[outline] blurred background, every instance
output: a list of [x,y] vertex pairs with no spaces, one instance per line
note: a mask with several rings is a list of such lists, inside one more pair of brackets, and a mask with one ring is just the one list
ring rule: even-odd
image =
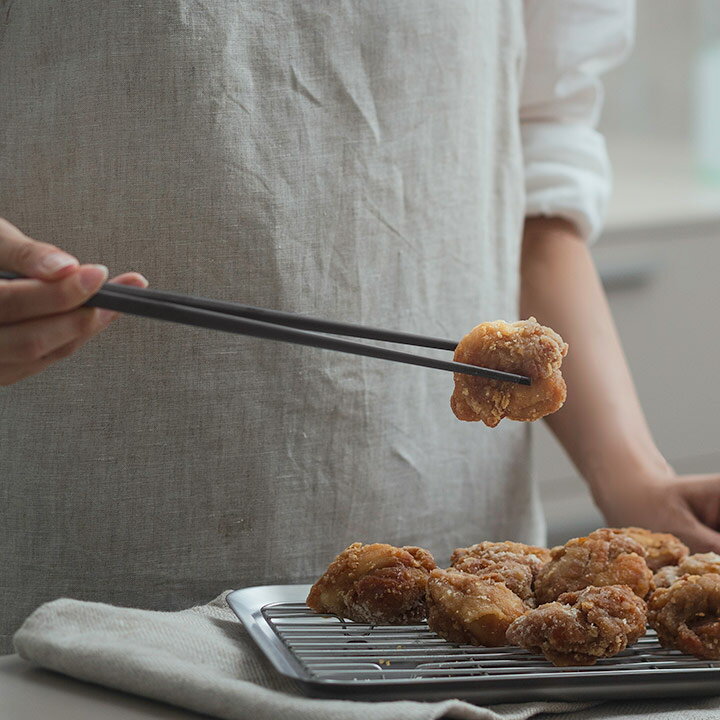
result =
[[[605,76],[605,104],[600,127],[606,137],[614,174],[614,191],[605,232],[593,250],[655,440],[678,472],[720,472],[720,384],[716,376],[720,354],[720,39],[720,0],[637,0],[637,43],[627,63]],[[583,483],[546,428],[538,423],[534,442],[535,464],[548,522],[549,544],[554,545],[604,524]]]

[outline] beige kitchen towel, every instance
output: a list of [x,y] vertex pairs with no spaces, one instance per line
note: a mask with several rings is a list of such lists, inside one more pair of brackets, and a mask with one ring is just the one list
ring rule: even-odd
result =
[[454,718],[462,720],[523,720],[539,714],[564,713],[590,707],[586,704],[545,702],[498,705],[486,709],[457,700],[430,703],[407,701],[373,703],[335,700],[310,699],[302,696],[292,682],[279,675],[266,661],[225,601],[227,591],[208,604],[176,612],[149,611],[63,598],[42,605],[29,616],[14,637],[15,646],[22,658],[67,675],[229,720],[382,720],[429,720],[437,718]]

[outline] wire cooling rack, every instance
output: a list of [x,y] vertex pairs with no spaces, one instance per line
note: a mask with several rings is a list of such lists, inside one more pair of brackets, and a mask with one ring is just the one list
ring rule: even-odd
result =
[[304,604],[310,585],[248,587],[229,594],[227,601],[276,670],[296,681],[305,693],[315,696],[371,700],[407,699],[437,700],[455,697],[482,704],[539,700],[592,700],[720,694],[720,664],[661,648],[652,631],[623,653],[588,667],[557,668],[540,656],[515,647],[489,648],[450,644],[429,630],[426,624],[407,626],[372,626],[314,613]]

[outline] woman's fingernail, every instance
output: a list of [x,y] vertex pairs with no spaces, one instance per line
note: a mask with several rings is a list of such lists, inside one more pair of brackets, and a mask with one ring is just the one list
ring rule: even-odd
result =
[[118,312],[105,309],[98,309],[98,319],[101,326],[106,326],[117,316]]
[[78,272],[80,285],[86,292],[90,292],[94,290],[108,278],[108,268],[103,265],[91,265],[81,268]]
[[66,267],[75,266],[79,264],[77,260],[71,256],[61,252],[52,252],[43,256],[38,263],[37,268],[44,274],[53,274]]

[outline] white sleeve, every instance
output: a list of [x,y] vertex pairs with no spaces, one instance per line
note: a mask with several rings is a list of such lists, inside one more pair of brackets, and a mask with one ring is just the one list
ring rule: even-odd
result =
[[523,145],[527,215],[561,216],[572,221],[587,240],[594,240],[600,232],[610,193],[611,184],[610,169],[603,137],[595,130],[602,103],[602,88],[598,76],[623,60],[629,51],[634,33],[634,0],[523,0],[527,53],[520,105],[521,132]]

